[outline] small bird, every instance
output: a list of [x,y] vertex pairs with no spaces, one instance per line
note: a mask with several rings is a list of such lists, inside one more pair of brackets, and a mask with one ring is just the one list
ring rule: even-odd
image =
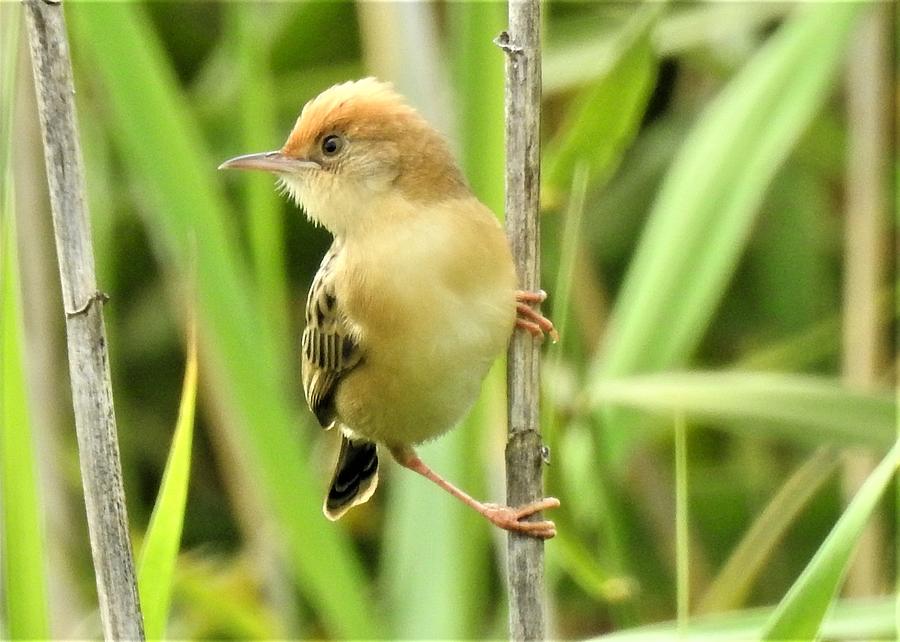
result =
[[341,444],[334,474],[323,508],[328,519],[337,520],[351,507],[368,501],[378,484],[377,444],[384,444],[397,462],[429,479],[502,528],[548,539],[556,534],[552,521],[523,521],[527,517],[560,504],[552,497],[516,508],[478,502],[425,466],[413,447],[449,431],[474,403],[485,375],[517,326],[537,336],[556,335],[552,323],[530,306],[542,302],[546,294],[517,291],[514,265],[505,235],[495,216],[472,194],[444,138],[388,84],[369,77],[332,86],[306,104],[281,150],[239,156],[222,163],[218,169],[264,170],[276,174],[281,190],[293,199],[313,223],[323,225],[334,237],[309,290],[301,346],[301,378],[308,405],[324,429],[340,426]]

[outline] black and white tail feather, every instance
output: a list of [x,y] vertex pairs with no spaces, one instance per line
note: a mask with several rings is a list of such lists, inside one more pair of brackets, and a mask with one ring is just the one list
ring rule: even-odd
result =
[[339,519],[345,512],[354,506],[368,501],[376,489],[378,481],[378,461],[376,444],[366,440],[352,439],[342,433],[341,446],[330,487],[323,506],[324,515],[333,521]]

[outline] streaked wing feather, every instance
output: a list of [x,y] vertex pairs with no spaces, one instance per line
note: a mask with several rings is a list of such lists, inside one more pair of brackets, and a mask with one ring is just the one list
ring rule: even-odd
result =
[[307,403],[323,427],[329,428],[335,420],[334,393],[342,377],[360,362],[361,350],[352,335],[351,327],[341,310],[340,303],[335,291],[332,267],[341,248],[336,240],[323,259],[309,292],[306,308],[306,327],[303,332],[301,366],[302,381]]

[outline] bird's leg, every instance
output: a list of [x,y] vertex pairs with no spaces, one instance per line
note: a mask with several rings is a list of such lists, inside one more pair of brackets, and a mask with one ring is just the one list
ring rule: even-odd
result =
[[479,502],[441,477],[424,464],[412,448],[405,446],[392,446],[390,450],[396,461],[405,467],[427,478],[478,512],[495,525],[505,530],[523,533],[543,539],[550,539],[556,535],[555,524],[551,521],[541,521],[533,522],[521,520],[540,511],[557,507],[561,504],[558,499],[550,497],[516,508]]
[[530,304],[540,304],[546,299],[547,295],[543,290],[536,292],[518,290],[516,293],[517,311],[516,326],[527,331],[536,337],[542,337],[546,332],[554,343],[558,342],[559,336],[552,322],[537,311],[532,308]]

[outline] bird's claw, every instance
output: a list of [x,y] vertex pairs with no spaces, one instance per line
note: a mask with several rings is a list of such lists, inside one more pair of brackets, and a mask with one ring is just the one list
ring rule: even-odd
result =
[[545,290],[531,291],[520,290],[516,292],[516,297],[518,302],[528,303],[532,304],[537,303],[542,303],[546,300],[548,295]]
[[539,312],[533,309],[531,305],[541,303],[547,299],[547,292],[540,290],[536,292],[526,291],[516,291],[517,311],[516,326],[527,331],[537,338],[543,338],[545,333],[549,335],[553,343],[558,343],[559,335],[555,328],[553,323]]
[[487,519],[497,526],[511,532],[517,532],[533,536],[542,539],[550,539],[556,535],[556,530],[554,522],[548,520],[532,522],[522,520],[540,511],[558,507],[560,503],[558,499],[550,497],[516,508],[491,504],[485,504],[483,514]]

